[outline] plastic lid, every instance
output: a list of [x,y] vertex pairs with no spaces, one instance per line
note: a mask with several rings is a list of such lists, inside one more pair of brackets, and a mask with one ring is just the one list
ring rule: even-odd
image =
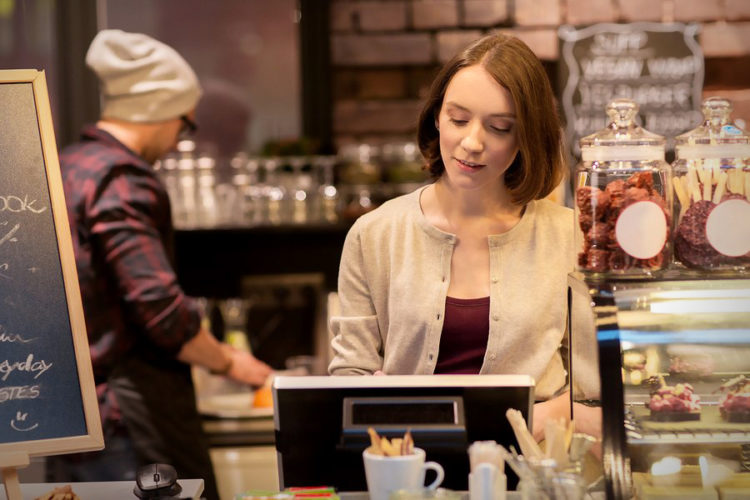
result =
[[665,137],[646,131],[635,122],[638,111],[638,106],[634,100],[621,98],[611,101],[606,108],[606,112],[610,120],[606,128],[580,139],[580,143],[583,161],[664,161]]
[[700,126],[675,138],[676,152],[677,158],[696,159],[707,158],[750,157],[750,140],[747,133],[732,123],[730,117],[732,106],[729,100],[721,97],[711,97],[703,100],[702,107],[704,119]]

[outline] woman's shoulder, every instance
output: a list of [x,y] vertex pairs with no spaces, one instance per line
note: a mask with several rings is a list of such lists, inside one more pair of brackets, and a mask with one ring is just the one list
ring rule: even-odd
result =
[[569,240],[572,241],[574,234],[574,213],[572,209],[549,200],[544,199],[534,201],[535,207],[535,218],[534,218],[536,230],[550,238],[561,242]]
[[362,215],[355,221],[354,226],[358,231],[376,231],[379,229],[391,228],[403,225],[414,219],[420,213],[419,202],[419,194],[422,189],[421,187],[414,191],[388,200],[375,209]]
[[570,228],[572,228],[574,217],[574,213],[572,209],[554,202],[546,199],[534,201],[536,212],[541,221],[556,224],[562,223],[567,221],[571,224]]

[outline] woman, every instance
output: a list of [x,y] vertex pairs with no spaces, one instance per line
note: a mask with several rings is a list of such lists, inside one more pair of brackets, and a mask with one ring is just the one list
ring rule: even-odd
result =
[[[566,375],[559,350],[565,332],[567,305],[567,273],[574,269],[573,211],[542,199],[560,183],[564,171],[560,129],[553,93],[543,67],[530,49],[516,38],[493,34],[475,42],[447,64],[435,79],[418,124],[419,146],[435,182],[412,193],[389,201],[356,221],[345,240],[339,276],[340,316],[331,318],[334,357],[328,370],[334,375],[355,374],[524,373],[535,377],[537,398],[545,400],[560,396],[534,409],[538,423],[548,416],[570,413],[564,392]],[[541,427],[534,433],[541,438]]]

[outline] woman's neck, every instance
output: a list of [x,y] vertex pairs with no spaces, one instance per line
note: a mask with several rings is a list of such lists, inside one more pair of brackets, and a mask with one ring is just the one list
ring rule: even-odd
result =
[[469,190],[457,189],[450,185],[448,180],[444,175],[434,183],[434,190],[435,200],[441,212],[452,218],[495,218],[520,217],[524,207],[514,203],[508,190],[503,186],[499,186],[489,189]]
[[521,219],[524,207],[514,204],[509,200],[509,196],[504,196],[500,193],[479,195],[479,192],[456,190],[447,185],[440,179],[423,191],[420,197],[420,206],[425,217],[430,224],[439,229],[463,238],[477,238],[482,239],[491,234],[502,234],[513,228]]

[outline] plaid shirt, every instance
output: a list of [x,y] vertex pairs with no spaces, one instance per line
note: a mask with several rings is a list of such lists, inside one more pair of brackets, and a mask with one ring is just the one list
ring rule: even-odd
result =
[[61,151],[60,160],[63,181],[94,372],[98,384],[102,383],[117,360],[132,353],[144,359],[179,369],[188,367],[174,359],[182,345],[199,332],[201,316],[197,303],[183,294],[173,270],[173,230],[168,194],[148,163],[105,131],[90,125],[83,130],[81,141]]

